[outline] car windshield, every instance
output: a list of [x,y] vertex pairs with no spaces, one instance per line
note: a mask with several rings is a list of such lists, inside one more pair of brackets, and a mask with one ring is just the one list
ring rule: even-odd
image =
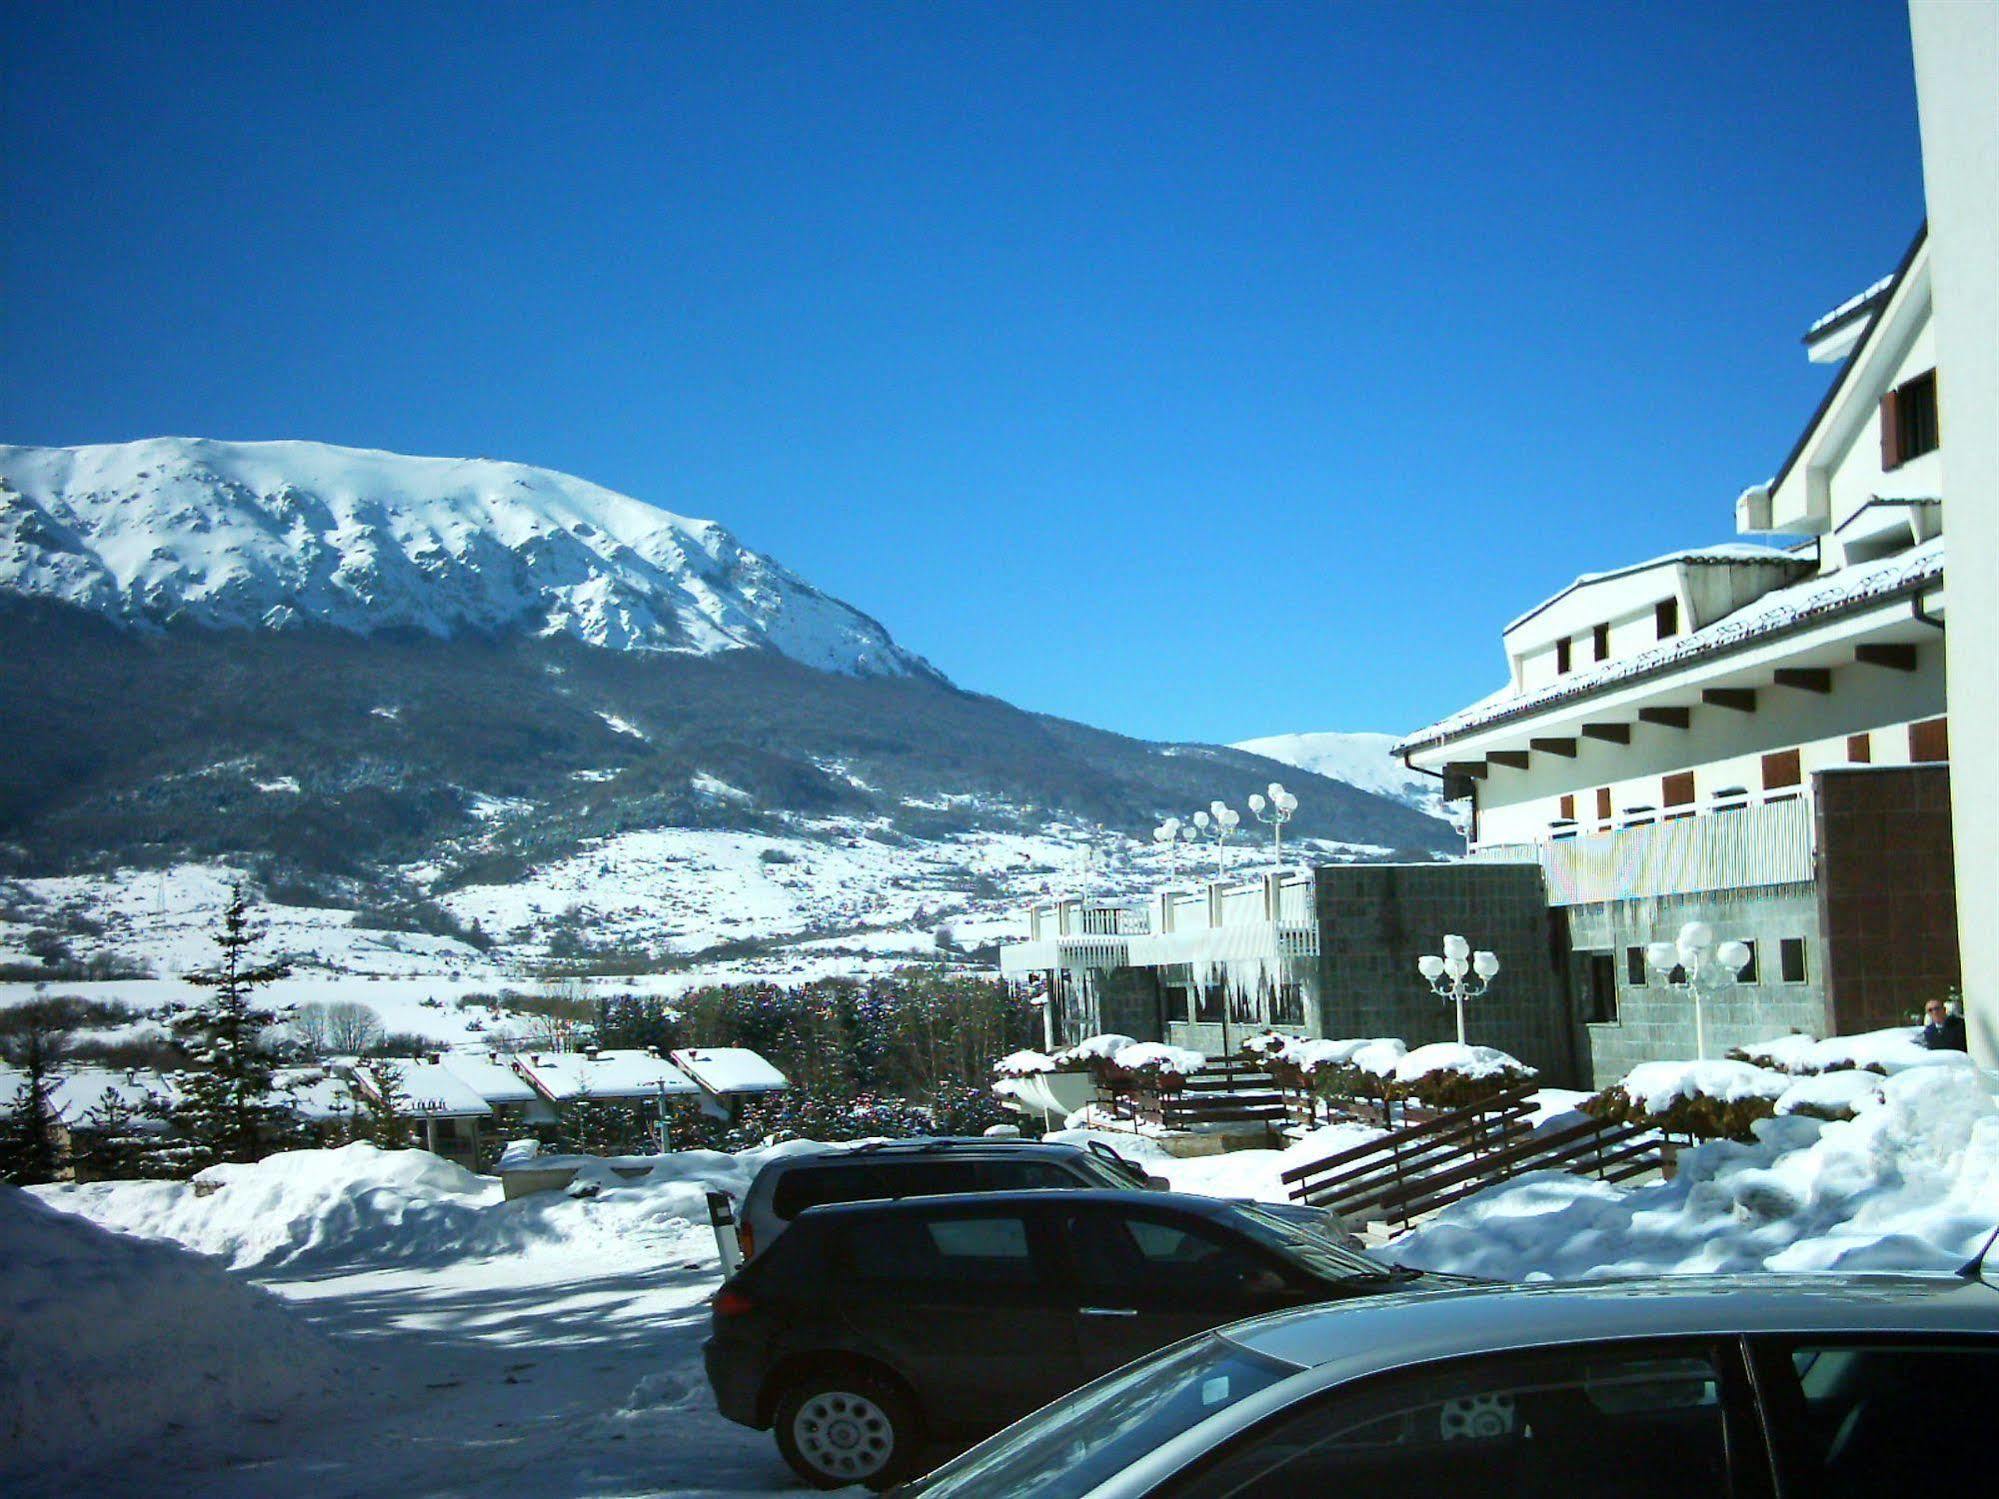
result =
[[929,1498],[1006,1495],[1011,1499],[1074,1499],[1144,1455],[1219,1412],[1296,1373],[1297,1366],[1252,1352],[1211,1334],[1168,1349],[1115,1372],[1022,1420],[902,1492]]
[[1338,1280],[1390,1278],[1415,1274],[1377,1261],[1360,1252],[1344,1248],[1320,1234],[1248,1204],[1234,1204],[1234,1212],[1239,1226],[1251,1237],[1294,1260],[1303,1261],[1310,1270],[1323,1277]]

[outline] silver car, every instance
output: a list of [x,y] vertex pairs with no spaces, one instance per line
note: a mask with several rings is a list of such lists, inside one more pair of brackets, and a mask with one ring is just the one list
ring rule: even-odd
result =
[[1989,1393],[1999,1386],[1999,1290],[1967,1275],[1763,1276],[1689,1277],[1479,1288],[1376,1298],[1279,1312],[1187,1340],[1106,1376],[1026,1418],[898,1493],[924,1499],[1138,1499],[1321,1499],[1325,1496],[1438,1495],[1459,1499],[1565,1495],[1851,1499],[1990,1491]]

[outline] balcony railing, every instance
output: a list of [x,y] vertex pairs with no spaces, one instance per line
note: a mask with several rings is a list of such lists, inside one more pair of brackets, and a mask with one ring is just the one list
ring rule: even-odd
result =
[[1545,871],[1550,902],[1560,906],[1811,881],[1814,876],[1812,816],[1808,802],[1795,797],[1534,844],[1481,845],[1471,853],[1480,862],[1541,862]]

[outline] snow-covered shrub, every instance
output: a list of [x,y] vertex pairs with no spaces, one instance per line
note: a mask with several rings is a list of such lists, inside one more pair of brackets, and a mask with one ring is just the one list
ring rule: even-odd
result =
[[1207,1057],[1201,1052],[1161,1043],[1137,1043],[1122,1048],[1104,1063],[1112,1082],[1126,1086],[1147,1086],[1164,1091],[1176,1091],[1185,1085],[1186,1079],[1207,1065]]
[[1729,1053],[1730,1058],[1804,1077],[1850,1070],[1862,1070],[1881,1075],[1893,1075],[1913,1068],[1972,1065],[1964,1052],[1931,1050],[1923,1044],[1920,1027],[1906,1026],[1820,1040],[1799,1033],[1737,1047]]
[[1797,1078],[1776,1101],[1775,1112],[1778,1116],[1799,1115],[1825,1120],[1849,1120],[1881,1103],[1883,1075],[1870,1070],[1845,1069]]
[[1752,1139],[1752,1125],[1775,1114],[1777,1101],[1792,1084],[1788,1076],[1747,1062],[1722,1060],[1641,1063],[1622,1080],[1579,1105],[1583,1112],[1607,1121],[1642,1123],[1701,1139]]
[[995,1076],[1001,1078],[1019,1078],[1061,1070],[1055,1058],[1035,1050],[1025,1049],[1011,1053],[994,1063],[992,1070]]
[[1535,1078],[1538,1072],[1510,1055],[1494,1048],[1437,1042],[1408,1053],[1395,1063],[1392,1077],[1397,1093],[1441,1111],[1474,1107]]

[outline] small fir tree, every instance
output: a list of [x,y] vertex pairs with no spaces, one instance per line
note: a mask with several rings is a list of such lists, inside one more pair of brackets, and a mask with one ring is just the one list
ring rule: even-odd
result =
[[98,1180],[174,1177],[185,1173],[188,1154],[184,1146],[159,1130],[157,1119],[164,1105],[155,1097],[142,1109],[118,1090],[108,1092],[101,1103],[86,1114],[82,1127],[76,1131],[78,1172]]
[[247,1162],[303,1142],[302,1123],[275,1082],[276,1055],[267,1042],[267,1033],[287,1018],[286,1011],[255,1004],[255,991],[290,973],[284,962],[255,963],[249,954],[262,932],[251,922],[247,899],[239,886],[231,892],[216,940],[221,956],[215,967],[189,976],[186,981],[207,992],[204,998],[175,1012],[170,1023],[174,1038],[196,1066],[174,1075],[178,1096],[163,1104],[159,1115],[182,1142],[190,1171],[220,1162]]
[[375,1087],[366,1095],[366,1109],[355,1121],[355,1138],[369,1141],[383,1149],[410,1149],[417,1144],[412,1118],[412,1111],[401,1068],[389,1062],[376,1061],[368,1068]]
[[10,1108],[0,1118],[0,1179],[20,1186],[53,1181],[66,1172],[69,1165],[64,1128],[52,1096],[75,1030],[83,1023],[84,1002],[38,992],[26,1003],[0,1012],[0,1059],[22,1072],[22,1078]]

